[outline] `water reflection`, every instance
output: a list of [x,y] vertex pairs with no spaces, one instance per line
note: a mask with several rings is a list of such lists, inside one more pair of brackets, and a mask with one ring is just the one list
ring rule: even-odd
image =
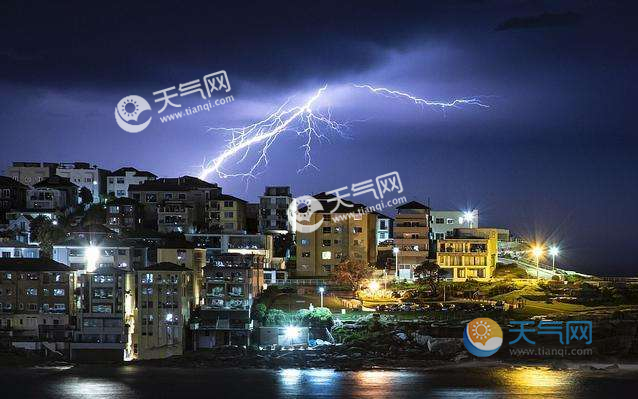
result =
[[128,387],[125,383],[104,379],[68,378],[51,387],[55,397],[72,398],[85,398],[90,397],[94,399],[109,398],[134,397],[134,391]]

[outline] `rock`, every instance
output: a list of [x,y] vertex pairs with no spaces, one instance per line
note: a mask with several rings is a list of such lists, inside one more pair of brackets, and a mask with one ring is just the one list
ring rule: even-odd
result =
[[446,356],[451,356],[455,354],[461,350],[463,344],[461,339],[453,338],[433,338],[429,340],[427,345],[430,352],[435,352],[441,355]]
[[461,352],[463,353],[460,353],[454,357],[453,361],[457,363],[465,360],[469,360],[470,358],[470,356],[465,352]]
[[398,342],[403,342],[407,341],[408,337],[404,332],[398,332],[393,335],[393,339]]
[[416,332],[412,334],[413,339],[416,343],[417,345],[422,346],[427,346],[429,341],[433,338],[432,337],[428,335],[422,334]]

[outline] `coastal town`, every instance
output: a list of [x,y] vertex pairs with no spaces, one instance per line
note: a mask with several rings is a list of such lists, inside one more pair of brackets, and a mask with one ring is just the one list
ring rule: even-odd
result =
[[367,205],[343,199],[328,191],[312,195],[324,211],[314,213],[309,223],[319,223],[313,231],[295,229],[290,210],[295,207],[295,193],[290,186],[267,186],[258,199],[244,199],[225,193],[220,185],[189,176],[163,177],[129,166],[111,171],[89,163],[14,162],[0,179],[0,348],[0,355],[15,360],[26,355],[49,361],[91,362],[168,361],[217,365],[370,367],[382,365],[430,365],[437,361],[461,361],[469,358],[461,342],[463,327],[471,318],[488,315],[503,326],[511,320],[595,320],[596,347],[580,346],[578,355],[624,357],[638,354],[635,322],[606,335],[608,318],[631,319],[638,301],[638,279],[585,275],[561,263],[560,243],[530,240],[508,230],[507,226],[482,226],[478,209],[448,210],[424,201],[405,201],[384,213],[363,211]]

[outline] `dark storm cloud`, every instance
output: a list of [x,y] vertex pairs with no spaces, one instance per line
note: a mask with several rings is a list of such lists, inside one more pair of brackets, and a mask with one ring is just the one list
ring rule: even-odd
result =
[[545,13],[533,16],[509,18],[500,24],[495,28],[496,31],[500,31],[518,29],[531,29],[553,27],[573,26],[580,22],[581,18],[579,14],[569,11],[571,12],[557,13]]

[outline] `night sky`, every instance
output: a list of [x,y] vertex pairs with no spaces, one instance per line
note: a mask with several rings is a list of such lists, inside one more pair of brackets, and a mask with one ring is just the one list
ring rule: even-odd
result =
[[[0,169],[5,170],[12,161],[91,162],[110,169],[131,165],[163,176],[198,175],[200,163],[221,153],[227,137],[207,128],[241,126],[255,122],[287,100],[302,101],[323,85],[329,85],[318,106],[337,120],[350,123],[344,136],[326,132],[330,139],[313,147],[313,161],[319,169],[296,173],[305,163],[301,148],[304,140],[293,133],[281,136],[271,151],[270,163],[255,180],[209,178],[229,193],[255,202],[265,185],[291,185],[296,196],[347,186],[395,170],[400,173],[408,200],[429,201],[433,209],[479,209],[482,225],[508,228],[523,237],[545,239],[563,248],[559,262],[580,270],[608,275],[637,274],[634,250],[638,220],[638,174],[635,130],[638,44],[636,13],[627,3],[608,1],[567,2],[545,1],[483,1],[399,2],[336,2],[244,3],[233,1],[187,5],[182,1],[110,2],[103,9],[76,5],[4,3],[0,19]],[[236,102],[165,124],[159,122],[152,92],[200,78],[219,69],[227,71]],[[437,101],[478,95],[491,108],[465,107],[443,111],[372,95],[350,84],[363,83],[395,89]],[[119,100],[134,93],[150,101],[154,122],[142,133],[128,134],[116,125],[113,111]],[[186,107],[203,102],[194,95],[179,99]],[[356,198],[371,205],[375,199],[369,195]],[[246,167],[230,163],[229,169]]]

